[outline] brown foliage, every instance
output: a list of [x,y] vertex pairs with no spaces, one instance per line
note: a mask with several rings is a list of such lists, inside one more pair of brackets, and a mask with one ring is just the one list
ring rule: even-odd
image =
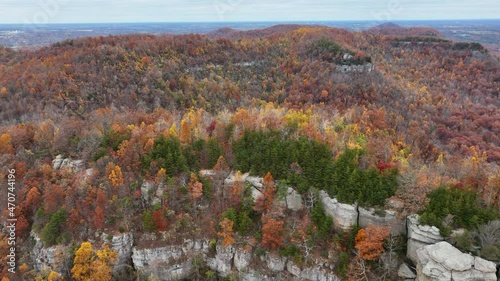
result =
[[280,220],[280,221],[270,217],[264,215],[262,218],[263,225],[262,226],[262,243],[264,247],[271,250],[281,248],[283,245],[283,230],[284,222]]
[[355,247],[358,251],[358,255],[362,258],[366,260],[375,261],[379,259],[381,254],[384,252],[383,244],[385,239],[388,237],[390,228],[389,227],[375,226],[368,226],[367,228],[361,229],[358,232],[355,239]]

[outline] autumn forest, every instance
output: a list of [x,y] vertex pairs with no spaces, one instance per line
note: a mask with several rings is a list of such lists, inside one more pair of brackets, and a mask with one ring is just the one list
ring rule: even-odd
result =
[[[17,274],[8,274],[7,259],[0,264],[5,280],[152,280],[129,261],[119,268],[120,254],[112,250],[113,235],[132,233],[136,249],[152,248],[195,240],[208,240],[208,256],[220,248],[241,247],[259,257],[273,252],[305,268],[323,259],[334,265],[330,270],[341,280],[399,280],[392,264],[405,260],[405,237],[391,234],[387,227],[376,226],[339,229],[319,198],[323,193],[340,202],[381,211],[396,206],[401,217],[420,213],[421,223],[438,227],[444,237],[456,229],[465,229],[466,234],[450,241],[457,248],[495,262],[500,262],[500,237],[489,245],[475,235],[483,226],[500,219],[500,59],[479,44],[450,41],[431,28],[380,27],[360,32],[317,26],[279,25],[264,29],[241,31],[225,28],[203,35],[130,35],[71,39],[33,50],[0,49],[0,189],[7,190],[9,169],[15,169]],[[199,258],[193,257],[191,275],[185,280],[240,280],[236,275],[222,275]],[[38,266],[32,248],[68,249],[57,253],[50,269]],[[281,203],[292,188],[304,202],[301,210],[291,210]],[[9,249],[8,236],[1,233],[0,258],[8,257]],[[243,178],[261,180],[259,191]],[[9,215],[8,208],[2,208],[2,229]],[[253,269],[264,266],[258,257],[252,261]],[[7,206],[7,196],[0,197],[1,206]]]

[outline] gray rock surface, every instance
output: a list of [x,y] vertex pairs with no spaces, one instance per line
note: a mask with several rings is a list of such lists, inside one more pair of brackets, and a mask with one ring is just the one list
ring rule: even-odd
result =
[[117,252],[118,256],[117,255],[117,260],[116,265],[122,265],[130,263],[131,259],[132,250],[133,242],[134,242],[132,233],[125,233],[121,234],[115,235],[112,237],[111,244],[111,248],[112,250]]
[[358,213],[357,209],[357,205],[352,205],[340,203],[334,198],[330,198],[326,192],[322,190],[319,194],[320,199],[323,204],[326,213],[332,217],[334,221],[334,226],[339,229],[346,230],[350,229],[357,225]]
[[281,256],[268,253],[267,255],[266,253],[266,260],[267,266],[270,270],[278,272],[283,271],[285,268],[286,263],[287,259],[286,257],[281,257]]
[[235,251],[234,258],[233,262],[236,269],[236,270],[241,271],[248,267],[249,266],[252,259],[252,253],[250,252],[248,252],[243,249],[236,249]]
[[[263,186],[263,178],[259,177],[251,176],[246,176],[244,180],[244,181],[249,183],[253,186],[260,190],[262,190]],[[246,173],[245,175],[247,175]]]
[[443,241],[432,245],[428,245],[422,248],[417,250],[417,281],[439,280],[454,281],[468,281],[472,280],[497,281],[496,270],[496,265],[492,262],[487,261],[481,258],[472,256],[461,252],[450,244]]
[[223,246],[218,244],[216,247],[216,256],[213,258],[207,258],[207,266],[211,269],[219,273],[222,277],[227,277],[231,270],[232,262],[234,255],[235,251],[232,246],[227,247],[223,247]]
[[417,259],[417,251],[422,248],[428,245],[434,244],[438,242],[445,240],[439,233],[439,229],[433,226],[424,225],[420,225],[418,222],[419,216],[415,214],[407,217],[407,234],[408,238],[407,243],[407,257],[415,263],[416,263]]
[[359,226],[363,228],[373,225],[386,226],[391,227],[391,234],[396,235],[406,234],[406,223],[404,219],[398,218],[398,214],[394,211],[390,210],[383,210],[378,213],[375,209],[371,208],[366,208],[358,207],[359,216],[358,221]]
[[403,279],[415,279],[416,277],[416,275],[410,268],[406,263],[402,263],[398,270],[398,276]]
[[303,205],[302,202],[302,198],[300,194],[295,190],[294,189],[289,187],[287,191],[287,196],[286,194],[285,200],[287,208],[293,211],[297,211],[301,210]]
[[62,155],[57,155],[55,159],[52,162],[52,166],[54,170],[65,169],[70,169],[74,172],[77,173],[83,170],[84,168],[84,162],[81,160],[74,160],[70,158],[66,158],[64,159]]

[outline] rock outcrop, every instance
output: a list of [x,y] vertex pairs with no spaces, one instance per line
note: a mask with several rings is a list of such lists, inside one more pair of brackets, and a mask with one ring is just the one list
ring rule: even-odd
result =
[[147,276],[153,276],[159,280],[165,281],[182,280],[190,277],[194,272],[193,259],[197,256],[204,256],[208,251],[208,241],[195,241],[187,239],[180,245],[174,245],[152,248],[142,248],[142,249],[135,247],[132,250],[132,261],[134,266],[138,271]]
[[219,273],[222,277],[227,277],[231,271],[232,267],[232,261],[235,254],[235,249],[231,246],[227,247],[223,247],[223,246],[218,244],[216,247],[216,254],[214,258],[207,258],[207,266],[213,270]]
[[82,171],[84,168],[84,162],[81,160],[74,160],[70,158],[66,158],[64,159],[62,155],[57,155],[55,159],[52,162],[52,166],[54,170],[65,169],[70,169],[74,172],[76,173]]
[[399,267],[398,272],[398,277],[399,277],[404,280],[413,280],[416,278],[416,274],[410,268],[406,263],[404,263]]
[[252,258],[252,253],[244,250],[245,249],[235,249],[234,260],[234,266],[236,270],[241,271],[245,269],[250,265]]
[[35,232],[31,232],[31,236],[33,239],[35,244],[32,250],[31,256],[35,269],[38,271],[50,270],[62,273],[66,273],[64,266],[64,261],[69,258],[69,247],[62,245],[58,245],[50,247],[44,247],[40,238]]
[[376,210],[372,208],[366,209],[358,206],[359,217],[358,222],[358,226],[364,228],[371,225],[388,226],[391,228],[391,234],[396,235],[406,234],[406,223],[404,219],[398,217],[398,215],[395,211],[389,210],[381,210],[379,215]]
[[301,210],[303,205],[302,202],[302,198],[300,194],[295,190],[294,189],[289,187],[287,190],[287,194],[285,198],[285,200],[287,208],[293,211],[297,211]]
[[118,256],[115,265],[119,266],[127,264],[130,264],[131,260],[132,251],[133,243],[134,242],[132,233],[122,233],[124,234],[113,235],[111,241],[111,249],[117,252]]
[[417,250],[418,250],[428,245],[434,244],[444,240],[444,239],[440,234],[439,229],[434,226],[422,225],[419,224],[419,216],[415,214],[407,217],[407,234],[408,238],[407,243],[407,257],[415,263],[417,262]]
[[463,253],[447,242],[442,241],[432,245],[425,246],[417,250],[417,281],[429,281],[434,280],[453,281],[468,281],[473,280],[494,281],[498,280],[496,274],[497,269],[495,263]]
[[335,275],[327,272],[327,270],[319,268],[320,267],[314,268],[306,268],[302,269],[293,262],[289,260],[286,266],[286,270],[292,275],[296,278],[292,280],[299,280],[322,281],[339,281],[342,280]]
[[334,227],[343,230],[348,230],[357,225],[358,216],[357,205],[353,205],[345,204],[339,202],[334,198],[330,198],[326,192],[322,190],[319,194],[320,199],[323,204],[326,213],[332,217],[334,221]]
[[368,73],[374,70],[374,65],[370,63],[365,63],[367,64],[355,65],[354,64],[348,65],[336,65],[336,70],[337,72],[348,73],[354,72],[363,73]]

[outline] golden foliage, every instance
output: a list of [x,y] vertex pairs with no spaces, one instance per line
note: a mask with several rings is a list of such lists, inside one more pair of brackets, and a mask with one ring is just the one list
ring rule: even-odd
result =
[[106,167],[107,174],[112,186],[115,187],[121,186],[124,184],[124,180],[123,175],[121,169],[118,165],[114,165],[113,163],[109,163]]
[[235,242],[233,235],[234,235],[233,230],[234,222],[228,218],[224,218],[219,224],[220,228],[220,231],[216,234],[222,239],[222,243],[224,247],[227,247],[231,245]]
[[117,252],[111,250],[108,245],[105,244],[102,249],[94,253],[91,242],[83,242],[78,250],[75,252],[74,265],[71,270],[73,278],[77,281],[85,281],[89,280],[100,281],[107,281],[112,280],[110,264],[114,263],[117,259]]

